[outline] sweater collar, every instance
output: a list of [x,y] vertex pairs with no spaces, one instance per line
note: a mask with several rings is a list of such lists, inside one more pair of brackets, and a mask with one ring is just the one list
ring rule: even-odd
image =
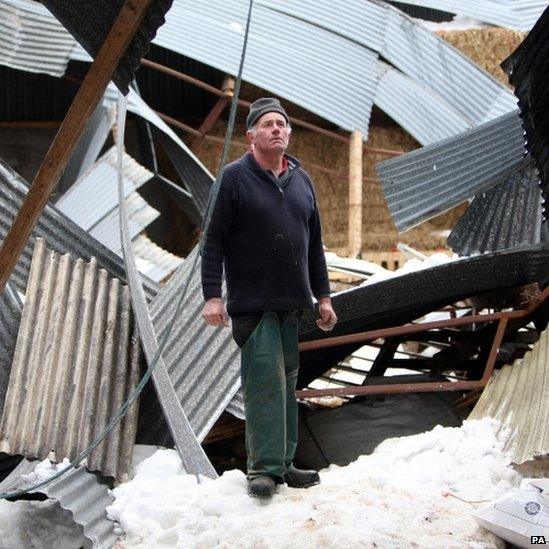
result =
[[[265,170],[260,166],[252,152],[248,151],[243,157],[243,161],[252,169],[257,172],[270,175],[272,177],[274,177],[269,170]],[[293,171],[301,165],[298,159],[284,152],[284,160],[287,165],[286,171],[290,172]]]

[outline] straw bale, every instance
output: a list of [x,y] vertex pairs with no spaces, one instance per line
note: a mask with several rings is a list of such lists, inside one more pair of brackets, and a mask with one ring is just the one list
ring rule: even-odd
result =
[[446,41],[466,55],[479,66],[504,84],[508,84],[508,77],[500,67],[501,62],[505,59],[515,50],[525,37],[526,33],[503,28],[490,27],[479,29],[472,29],[460,31],[439,31],[438,34]]

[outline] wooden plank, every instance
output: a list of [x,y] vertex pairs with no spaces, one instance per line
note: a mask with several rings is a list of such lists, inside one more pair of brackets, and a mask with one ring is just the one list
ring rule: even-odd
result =
[[354,131],[351,135],[349,151],[349,220],[348,224],[349,234],[348,238],[349,256],[356,257],[360,254],[362,246],[362,147],[362,135],[360,131]]
[[60,128],[37,173],[23,204],[14,221],[0,249],[0,293],[2,293],[31,233],[51,194],[55,188],[90,117],[102,96],[122,56],[148,10],[153,0],[126,0],[78,91]]

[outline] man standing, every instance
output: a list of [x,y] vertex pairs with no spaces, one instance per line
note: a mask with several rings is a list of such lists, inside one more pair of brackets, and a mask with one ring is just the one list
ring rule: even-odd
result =
[[[251,144],[250,151],[238,160],[228,165],[223,172],[216,202],[205,238],[202,256],[202,282],[205,304],[203,318],[211,326],[228,326],[228,314],[232,318],[233,337],[241,349],[241,372],[246,420],[246,443],[249,491],[252,496],[271,497],[276,484],[285,482],[291,487],[307,487],[321,482],[317,472],[298,470],[292,463],[297,445],[298,410],[295,392],[299,363],[298,340],[298,322],[303,310],[313,308],[312,293],[320,303],[317,324],[322,330],[331,330],[337,321],[331,302],[329,284],[321,237],[320,219],[314,189],[309,175],[301,168],[298,160],[285,153],[291,132],[288,116],[278,100],[264,97],[252,103],[246,120],[247,138]],[[221,299],[221,281],[224,266],[227,285],[227,310]]]

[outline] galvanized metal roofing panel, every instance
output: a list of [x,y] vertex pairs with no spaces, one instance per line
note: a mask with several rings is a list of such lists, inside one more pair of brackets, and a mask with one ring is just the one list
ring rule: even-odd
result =
[[3,409],[7,388],[19,326],[21,318],[22,304],[17,294],[8,282],[4,291],[0,296],[0,414]]
[[[219,416],[232,399],[240,385],[240,354],[229,329],[213,328],[206,325],[201,314],[204,303],[201,289],[200,272],[200,259],[192,275],[190,270],[199,249],[195,248],[162,289],[151,306],[151,315],[155,331],[159,338],[173,318],[174,326],[164,349],[163,356],[167,370],[190,423],[199,441],[203,440]],[[173,317],[179,296],[186,282],[188,276],[192,276],[183,305],[177,319]],[[150,418],[153,423],[157,421],[161,424],[161,418]]]
[[132,241],[132,248],[135,255],[136,264],[140,272],[144,273],[152,279],[158,282],[163,280],[179,267],[178,266],[185,260],[161,248],[144,235],[140,235]]
[[[85,467],[80,467],[67,473],[61,477],[38,489],[30,492],[44,494],[49,498],[58,502],[63,509],[71,511],[74,521],[82,527],[85,536],[95,547],[106,549],[113,546],[119,539],[115,532],[115,523],[107,518],[106,507],[114,503],[114,498],[110,495],[108,482],[99,474],[87,471]],[[29,485],[21,476],[32,474],[38,462],[24,459],[0,485],[0,492],[10,492],[25,488]]]
[[[133,318],[128,288],[97,266],[95,259],[88,262],[48,250],[42,239],[37,239],[7,393],[0,428],[0,451],[32,458],[46,459],[53,452],[57,462],[64,458],[75,459],[103,430],[136,385],[139,375],[139,350],[137,338],[133,338]],[[86,466],[123,481],[128,478],[131,468],[131,459],[137,425],[137,402],[112,432],[87,459]]]
[[[110,274],[124,281],[126,277],[121,259],[53,206],[47,204],[12,274],[11,281],[16,289],[24,292],[26,286],[34,245],[34,237],[43,237],[50,247],[61,253],[71,253],[85,259],[97,258],[97,263],[99,267],[107,270]],[[27,183],[6,163],[0,157],[0,240],[4,239],[20,208],[28,189]],[[144,275],[142,279],[149,298],[156,295],[159,286]]]
[[423,145],[428,145],[457,134],[471,127],[471,123],[450,104],[431,89],[408,77],[399,71],[383,63],[379,63],[379,77],[375,100],[375,104],[380,108]]
[[[162,143],[167,146],[167,151],[178,172],[184,186],[191,194],[199,214],[203,215],[213,178],[209,171],[176,134],[147,104],[135,91],[131,89],[128,97],[127,109],[132,113],[151,123],[158,131],[158,135],[163,135]],[[118,93],[111,84],[107,90],[103,100],[104,105],[112,108],[116,104]]]
[[544,201],[544,219],[549,219],[547,211],[549,203],[549,123],[548,112],[549,102],[547,93],[549,64],[549,8],[547,8],[532,30],[513,54],[501,64],[508,73],[511,84],[515,86],[515,93],[519,99],[519,106],[526,135],[526,147],[530,152],[540,173],[541,185]]
[[[516,108],[516,102],[510,91],[487,73],[477,67],[465,56],[437,36],[394,9],[389,9],[386,34],[385,48],[379,53],[410,77],[429,86],[442,96],[475,125],[481,124],[491,118]],[[493,104],[497,104],[501,112],[494,112]]]
[[[41,0],[47,7],[93,58],[96,56],[116,18],[124,2],[119,0]],[[143,20],[133,36],[129,44],[119,62],[112,79],[120,90],[126,95],[130,84],[133,80],[135,71],[139,68],[141,60],[149,50],[150,43],[159,28],[164,22],[165,13],[170,9],[173,0],[156,0],[151,3]]]
[[[71,187],[56,203],[57,208],[86,230],[91,230],[104,218],[114,210],[118,208],[117,182],[118,174],[116,147],[113,146],[78,179]],[[126,198],[154,175],[126,153],[124,152],[122,166]]]
[[527,160],[518,171],[510,175],[500,184],[475,196],[467,210],[454,227],[448,238],[448,245],[459,255],[470,255],[535,245],[540,243],[542,217],[541,212],[541,194],[538,185],[539,179],[531,162]]
[[101,104],[99,104],[90,118],[86,129],[80,137],[68,164],[62,176],[59,184],[57,190],[64,192],[76,181],[90,169],[92,165],[96,162],[114,123],[114,118],[115,114],[114,109],[107,109]]
[[532,28],[538,18],[547,6],[547,0],[398,0],[406,4],[424,6],[473,18],[487,23],[518,30],[526,31]]
[[[344,3],[333,2],[329,0],[258,0],[260,4],[271,7],[273,11],[280,11],[330,30],[377,52],[406,75],[432,90],[459,111],[473,126],[515,108],[515,103],[510,90],[477,66],[468,58],[441,38],[395,8],[385,3],[374,0],[349,0]],[[498,110],[493,109],[494,104],[498,104]],[[171,24],[168,19],[165,30]],[[179,5],[177,1],[173,10]]]
[[386,200],[397,229],[402,232],[455,206],[481,191],[486,190],[500,181],[521,164],[523,156],[523,139],[520,119],[517,112],[513,112],[455,136],[389,160],[376,166]]
[[[359,129],[366,137],[375,88],[377,54],[335,34],[303,21],[269,9],[257,4],[253,10],[247,54],[242,78],[283,97],[317,114],[346,129]],[[232,74],[237,74],[240,59],[248,4],[239,0],[231,0],[222,2],[178,0],[167,15],[166,24],[159,31],[154,43]],[[276,39],[272,34],[276,28]]]
[[69,57],[75,43],[74,39],[70,36],[59,22],[53,18],[46,8],[39,3],[26,0],[0,0],[0,34],[2,38],[0,42],[0,64],[6,65],[13,68],[33,72],[43,72],[55,76],[62,76],[65,72]]
[[[160,216],[160,212],[152,207],[137,193],[133,191],[126,199],[126,204],[128,215],[130,233],[130,237],[133,239],[143,232],[147,226]],[[90,234],[110,249],[119,254],[122,248],[120,238],[119,223],[119,214],[118,209],[113,209],[90,230]]]
[[505,441],[504,451],[509,453],[514,463],[521,464],[549,454],[549,382],[549,329],[546,329],[530,351],[522,358],[494,373],[469,418],[476,419],[491,417],[500,422],[499,432]]

